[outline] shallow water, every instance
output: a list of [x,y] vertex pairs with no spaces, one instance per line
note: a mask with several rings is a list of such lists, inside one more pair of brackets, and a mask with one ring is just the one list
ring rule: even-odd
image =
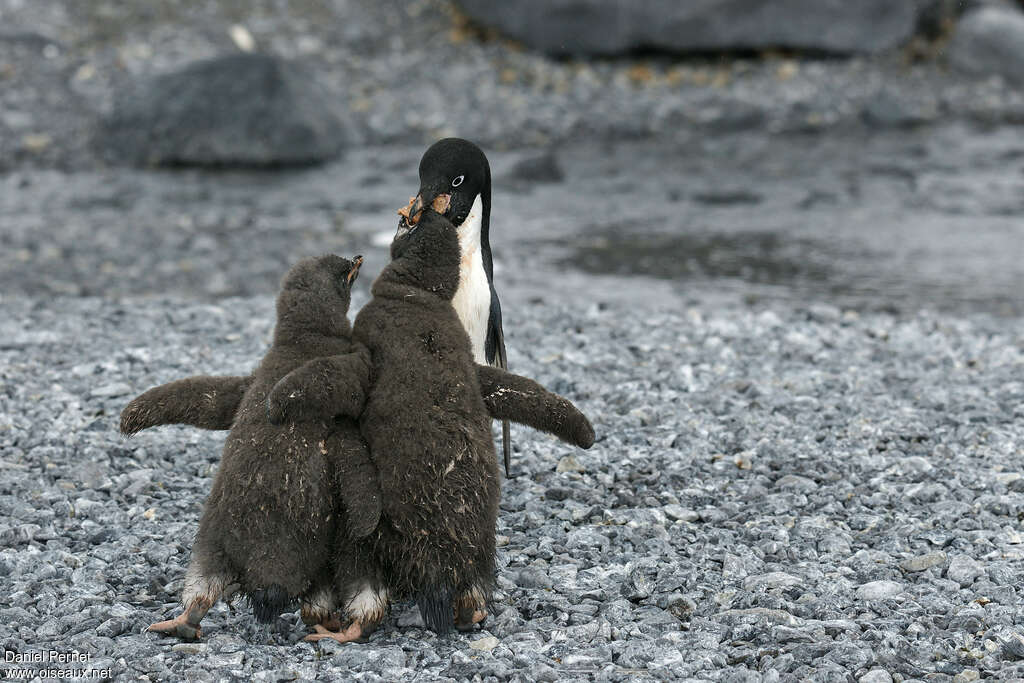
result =
[[[1017,129],[982,130],[952,126],[913,132],[811,136],[738,135],[667,146],[645,141],[568,147],[555,151],[566,176],[562,183],[534,183],[511,172],[515,162],[536,152],[491,152],[495,183],[491,236],[499,288],[531,288],[555,296],[560,286],[630,297],[648,297],[654,279],[672,285],[665,291],[689,298],[723,294],[747,303],[781,299],[826,303],[858,309],[911,310],[923,308],[1017,316],[1024,312],[1024,143]],[[0,291],[5,295],[175,295],[206,300],[274,292],[281,274],[298,258],[327,251],[368,256],[360,286],[366,287],[388,258],[386,246],[398,220],[395,212],[417,188],[418,147],[353,149],[337,162],[320,168],[266,172],[143,171],[119,168],[86,172],[21,172],[0,177]]]

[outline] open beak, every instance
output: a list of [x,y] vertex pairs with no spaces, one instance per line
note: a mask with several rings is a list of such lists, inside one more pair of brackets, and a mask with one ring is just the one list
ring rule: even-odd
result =
[[398,214],[404,219],[400,223],[400,230],[404,227],[412,226],[417,224],[420,218],[422,212],[423,206],[422,194],[419,194],[415,197],[411,198],[409,204],[399,209]]
[[359,255],[353,259],[353,265],[349,272],[347,276],[347,281],[350,286],[356,279],[363,261],[363,256]]
[[[450,194],[443,193],[434,195],[433,193],[421,189],[417,196],[410,199],[409,205],[398,210],[398,214],[403,217],[408,225],[416,225],[421,217],[423,210],[428,203],[436,212],[442,215],[446,213],[450,205],[451,198]],[[425,197],[429,197],[429,202]]]
[[408,208],[409,217],[412,224],[416,224],[420,218],[424,205],[422,192],[413,198]]

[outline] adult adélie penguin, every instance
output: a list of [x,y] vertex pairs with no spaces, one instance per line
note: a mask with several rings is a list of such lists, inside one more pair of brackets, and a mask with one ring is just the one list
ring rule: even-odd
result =
[[[439,194],[450,195],[450,204],[444,214],[457,228],[461,257],[459,285],[452,302],[458,316],[469,337],[475,362],[507,369],[507,359],[503,336],[500,302],[493,281],[493,263],[489,240],[489,224],[491,204],[491,174],[487,157],[477,145],[461,138],[446,138],[436,142],[426,150],[419,164],[420,190],[404,212],[416,217],[422,209],[431,205]],[[503,453],[506,477],[510,468],[510,426],[508,420],[502,420]]]

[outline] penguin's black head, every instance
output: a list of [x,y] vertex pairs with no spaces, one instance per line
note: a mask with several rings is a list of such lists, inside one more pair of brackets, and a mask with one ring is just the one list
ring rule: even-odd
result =
[[306,259],[293,266],[284,277],[277,301],[278,329],[296,333],[306,331],[327,334],[346,334],[350,329],[347,317],[350,301],[352,285],[356,279],[363,260],[362,255],[350,260],[331,254],[319,257]]
[[461,226],[469,214],[477,197],[481,197],[485,212],[489,211],[490,203],[491,179],[488,161],[482,150],[471,142],[458,138],[445,138],[433,144],[424,154],[419,165],[420,190],[408,208],[407,222],[414,223],[418,220],[419,211],[431,205],[439,195],[447,194],[451,200],[442,214],[457,227]]

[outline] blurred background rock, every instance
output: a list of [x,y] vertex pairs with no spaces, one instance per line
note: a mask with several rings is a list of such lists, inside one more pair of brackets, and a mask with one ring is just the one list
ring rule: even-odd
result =
[[[0,0],[0,169],[6,176],[2,264],[14,291],[159,293],[181,287],[198,297],[272,291],[289,258],[314,249],[382,248],[391,212],[414,188],[419,150],[441,136],[465,136],[485,146],[497,170],[495,250],[505,265],[540,249],[554,263],[591,264],[592,270],[700,283],[721,278],[744,287],[793,290],[793,271],[811,283],[800,296],[854,291],[848,305],[876,296],[884,307],[904,298],[1014,312],[1022,274],[1019,247],[1005,243],[1009,221],[1024,209],[1021,128],[1024,123],[1024,9],[1018,1],[888,0],[700,0],[442,0],[72,1]],[[228,250],[270,250],[243,273],[215,254]],[[640,250],[623,263],[595,255],[624,234]],[[943,236],[901,251],[893,261],[892,237],[905,229],[907,236]],[[651,267],[635,262],[653,249],[682,260],[683,266]],[[135,281],[128,260],[131,250],[164,255],[159,265],[142,256]],[[200,286],[182,282],[189,267],[208,274]],[[131,167],[178,169],[171,174],[133,173]],[[216,169],[207,176],[187,175],[182,167]],[[304,177],[296,167],[327,163]],[[274,176],[251,175],[258,168],[279,169]],[[743,290],[749,300],[767,293]]]

